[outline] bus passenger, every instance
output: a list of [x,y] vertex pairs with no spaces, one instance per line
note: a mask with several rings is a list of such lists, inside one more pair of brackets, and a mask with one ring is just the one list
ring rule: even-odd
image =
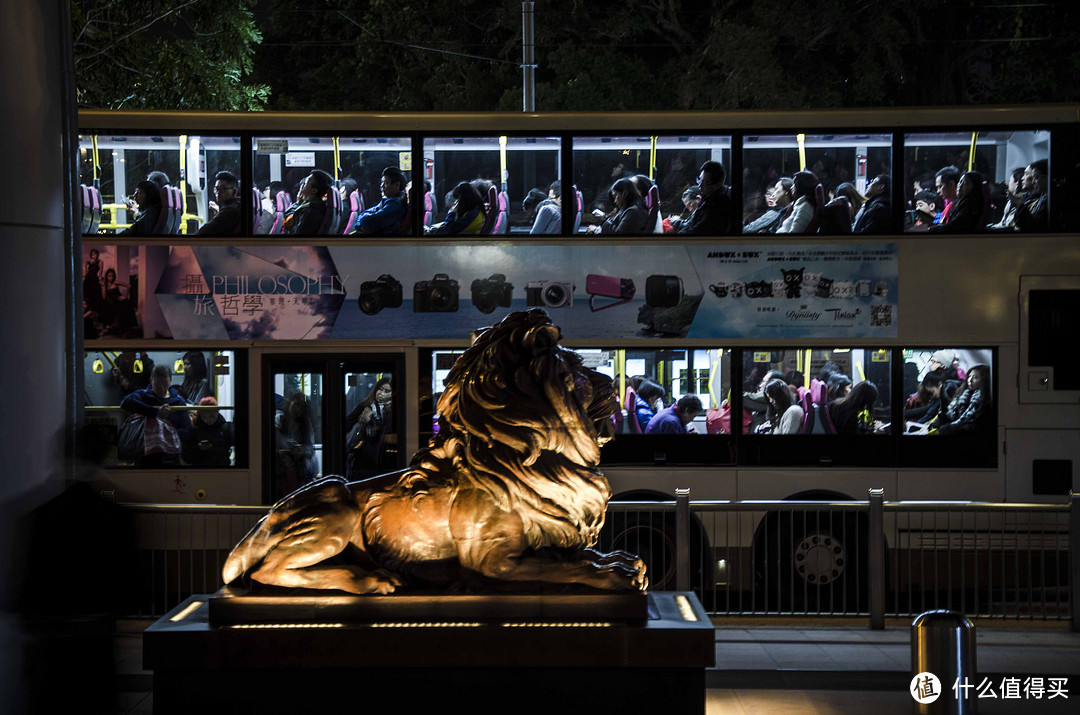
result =
[[721,163],[714,161],[706,161],[701,166],[698,177],[698,187],[701,193],[701,199],[698,206],[688,220],[672,220],[671,223],[677,234],[692,235],[722,235],[728,232],[730,223],[731,199],[727,189],[723,184],[727,173]]
[[561,234],[562,219],[561,210],[561,183],[558,179],[549,184],[548,198],[540,202],[530,234]]
[[768,208],[762,215],[745,225],[742,230],[743,234],[766,233],[775,233],[790,212],[793,201],[793,190],[794,184],[791,178],[784,177],[779,180],[765,192],[765,203]]
[[158,192],[166,186],[170,185],[171,181],[168,175],[161,171],[152,171],[146,175],[146,180],[154,184]]
[[887,175],[883,174],[874,178],[866,189],[866,204],[859,209],[854,222],[853,233],[876,234],[889,233],[891,220],[891,178]]
[[817,207],[816,192],[818,180],[814,174],[806,171],[796,173],[793,177],[793,194],[794,202],[792,211],[777,230],[776,234],[799,234],[808,232]]
[[[748,384],[744,384],[744,391],[742,397],[744,416],[745,433],[755,433],[768,429],[762,425],[767,425],[769,402],[764,390],[767,384],[775,380],[784,380],[784,374],[778,370],[768,370],[757,384],[753,383],[757,378],[753,375],[749,376]],[[748,414],[749,420],[745,420]]]
[[[638,192],[647,211],[652,212],[648,204],[648,195],[654,183],[648,176],[642,174],[638,174],[631,177],[631,179],[638,191]],[[657,207],[654,224],[646,229],[654,233],[663,233],[662,218],[658,207]]]
[[911,423],[918,425],[925,425],[931,422],[937,415],[940,409],[944,380],[943,373],[938,371],[928,373],[923,379],[917,392],[909,397],[904,407],[903,414],[905,423],[909,425],[908,432],[925,430],[925,427],[912,429]]
[[478,235],[485,221],[484,202],[479,192],[470,182],[463,181],[454,187],[449,198],[453,202],[452,206],[443,222],[429,227],[425,230],[425,235]]
[[658,412],[650,421],[645,430],[645,434],[689,434],[694,433],[695,429],[686,427],[702,412],[702,404],[700,398],[692,394],[688,394],[683,396],[673,405]]
[[635,415],[643,432],[657,412],[663,408],[662,400],[666,393],[663,387],[652,381],[647,379],[642,381],[636,389],[635,404]]
[[949,204],[941,223],[927,229],[932,233],[975,233],[983,230],[984,211],[986,203],[982,188],[983,180],[981,174],[974,172],[967,172],[962,175],[956,187],[956,200]]
[[992,231],[1016,231],[1015,219],[1017,207],[1023,204],[1026,198],[1022,192],[1023,178],[1026,170],[1023,166],[1014,170],[1007,181],[1006,192],[1007,201],[1001,220],[991,224],[986,227]]
[[219,171],[215,176],[214,192],[218,210],[216,216],[205,224],[197,231],[196,235],[207,236],[228,236],[241,234],[240,227],[241,210],[239,196],[239,181],[235,175],[227,171]]
[[397,167],[389,166],[383,170],[380,188],[383,197],[379,203],[359,214],[354,223],[354,233],[387,236],[399,235],[408,214],[407,196],[404,190],[406,183],[404,175]]
[[134,195],[134,201],[138,208],[138,212],[133,223],[117,235],[147,236],[154,235],[154,229],[159,217],[161,209],[160,192],[152,181],[141,181],[137,185]]
[[1045,158],[1030,164],[1025,170],[1021,186],[1027,195],[1025,200],[1010,195],[1010,204],[1016,205],[1015,223],[1017,228],[1022,231],[1033,231],[1046,230],[1048,226],[1048,162]]
[[306,397],[302,392],[297,392],[287,398],[283,411],[275,417],[275,446],[276,454],[275,475],[277,479],[275,499],[286,495],[318,477],[319,466],[314,451],[314,438],[315,432],[310,415],[310,406]]
[[943,435],[974,431],[984,425],[990,413],[991,399],[989,366],[981,364],[972,367],[969,371],[964,389],[948,403],[944,410],[939,413],[939,421],[944,423],[937,427],[937,433]]
[[[861,195],[853,184],[849,182],[843,182],[836,187],[833,193],[834,198],[842,198],[846,199],[850,209],[850,223],[854,225],[856,217],[865,204],[870,199],[869,193],[865,196]],[[882,175],[887,179],[888,175]]]
[[648,212],[645,208],[639,192],[632,180],[624,178],[616,181],[610,190],[609,195],[615,207],[613,211],[600,226],[590,226],[588,232],[592,233],[613,234],[641,234],[651,231],[647,225],[648,219]]
[[770,425],[772,434],[798,434],[803,426],[804,411],[801,405],[795,403],[792,398],[792,394],[786,382],[781,379],[773,379],[766,386],[764,392],[768,401],[767,418]]
[[365,398],[356,405],[346,417],[346,426],[348,430],[345,443],[347,451],[346,466],[346,477],[351,480],[356,478],[378,474],[381,469],[394,467],[387,459],[387,450],[394,432],[391,377],[383,377],[376,382]]
[[168,408],[187,406],[177,389],[172,384],[172,370],[167,364],[159,363],[152,368],[149,386],[132,392],[123,398],[121,405],[122,409],[144,418],[140,452],[135,458],[135,465],[138,469],[179,465],[180,445],[186,440],[190,440],[191,422],[187,412]]
[[950,165],[942,168],[935,174],[935,184],[934,188],[937,194],[942,197],[944,204],[942,208],[942,216],[939,223],[944,223],[948,221],[951,214],[951,208],[953,203],[957,198],[957,187],[962,173],[959,168]]
[[943,205],[942,199],[934,192],[930,190],[923,190],[914,195],[914,209],[911,213],[911,224],[907,230],[918,232],[924,232],[940,221]]
[[315,169],[301,183],[297,195],[297,202],[285,212],[282,233],[303,236],[317,235],[324,222],[328,208],[324,197],[333,189],[333,180],[327,172]]
[[[230,463],[230,449],[234,443],[234,426],[223,418],[217,409],[199,409],[192,421],[192,433],[190,439],[182,443],[182,456],[184,461],[191,466],[208,468],[219,467],[228,467]],[[216,407],[218,403],[212,395],[200,399],[199,406],[206,408]]]
[[182,358],[182,362],[184,369],[184,379],[179,389],[179,393],[189,405],[195,405],[200,403],[202,399],[212,394],[205,357],[202,351],[193,350],[185,353]]
[[860,434],[872,431],[874,422],[873,407],[878,395],[876,387],[870,381],[862,381],[852,387],[850,392],[846,396],[830,401],[828,406],[829,414],[837,434]]

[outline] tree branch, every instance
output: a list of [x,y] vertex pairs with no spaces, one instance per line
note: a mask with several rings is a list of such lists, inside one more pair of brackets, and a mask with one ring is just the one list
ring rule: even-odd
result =
[[115,39],[108,45],[97,52],[83,57],[76,57],[74,61],[76,65],[88,59],[92,59],[98,55],[106,53],[127,39],[146,30],[154,24],[172,15],[181,11],[185,8],[200,1],[198,0],[188,0],[178,6],[167,11],[136,28],[131,30]]

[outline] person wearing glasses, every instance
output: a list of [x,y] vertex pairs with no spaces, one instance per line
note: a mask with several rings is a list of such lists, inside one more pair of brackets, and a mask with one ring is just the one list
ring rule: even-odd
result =
[[206,236],[224,236],[239,235],[241,209],[239,198],[239,181],[235,175],[227,171],[220,171],[215,176],[215,183],[214,190],[218,211],[216,216],[201,227],[195,235]]

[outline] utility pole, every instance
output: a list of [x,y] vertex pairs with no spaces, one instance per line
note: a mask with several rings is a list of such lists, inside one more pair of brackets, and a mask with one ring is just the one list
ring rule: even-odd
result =
[[535,68],[534,23],[534,2],[522,2],[523,30],[523,112],[535,112]]

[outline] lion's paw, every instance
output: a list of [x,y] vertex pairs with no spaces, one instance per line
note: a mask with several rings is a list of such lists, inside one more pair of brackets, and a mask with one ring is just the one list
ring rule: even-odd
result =
[[358,579],[358,585],[360,589],[359,593],[385,595],[393,592],[398,588],[404,585],[404,581],[397,575],[381,569],[376,571],[370,572],[365,576]]

